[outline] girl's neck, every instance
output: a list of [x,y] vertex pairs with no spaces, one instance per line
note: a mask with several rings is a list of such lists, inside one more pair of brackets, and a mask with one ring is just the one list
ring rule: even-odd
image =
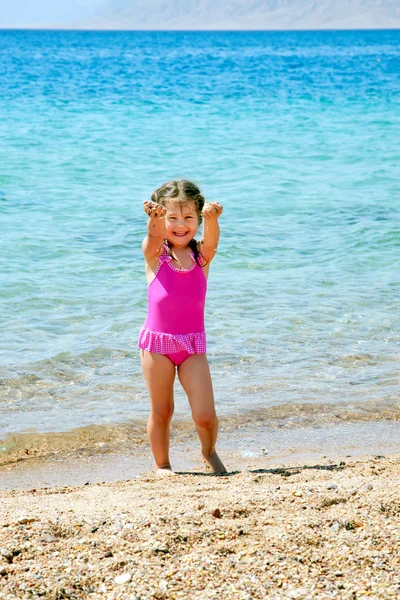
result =
[[169,243],[169,251],[170,255],[176,263],[180,268],[186,269],[190,267],[192,263],[191,252],[190,244],[184,247],[176,247]]
[[170,250],[171,251],[175,253],[183,253],[187,252],[188,248],[190,251],[190,244],[187,245],[183,247],[177,247],[171,244],[168,245]]

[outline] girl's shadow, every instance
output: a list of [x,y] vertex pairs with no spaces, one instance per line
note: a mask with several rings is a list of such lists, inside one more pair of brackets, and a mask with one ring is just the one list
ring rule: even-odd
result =
[[176,471],[176,475],[188,475],[204,477],[227,477],[239,474],[245,472],[255,474],[273,474],[280,475],[284,477],[289,477],[297,474],[305,470],[318,470],[337,471],[341,471],[345,469],[347,463],[341,462],[340,464],[322,465],[307,465],[292,467],[278,468],[252,469],[244,471],[237,470],[225,473],[217,474],[210,472]]

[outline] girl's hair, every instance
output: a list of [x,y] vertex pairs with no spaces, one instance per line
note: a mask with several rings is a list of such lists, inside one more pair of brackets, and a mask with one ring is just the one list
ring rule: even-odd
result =
[[[198,217],[199,225],[202,221],[202,210],[204,206],[205,200],[198,186],[191,182],[186,180],[173,180],[164,184],[152,193],[151,200],[165,207],[167,204],[176,203],[182,206],[191,201],[194,203],[195,209]],[[195,239],[190,241],[189,246],[193,252],[196,263],[200,266],[203,266],[200,261],[197,247],[197,243]],[[170,251],[171,249],[168,241],[166,242]]]

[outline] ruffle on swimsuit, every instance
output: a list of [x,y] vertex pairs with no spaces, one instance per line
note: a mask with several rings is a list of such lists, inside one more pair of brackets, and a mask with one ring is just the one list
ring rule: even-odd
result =
[[178,334],[169,334],[152,331],[143,327],[140,331],[139,340],[139,347],[148,351],[166,355],[185,351],[191,354],[201,354],[206,352],[206,335],[204,331],[200,333]]

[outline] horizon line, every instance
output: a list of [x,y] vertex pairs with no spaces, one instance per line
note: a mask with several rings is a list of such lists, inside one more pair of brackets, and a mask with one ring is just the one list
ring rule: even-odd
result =
[[274,33],[275,32],[286,33],[295,32],[324,32],[379,31],[400,31],[400,26],[388,27],[344,27],[326,27],[304,28],[254,29],[173,29],[163,29],[109,28],[89,28],[63,27],[45,27],[27,26],[23,27],[13,26],[0,26],[0,32],[7,31],[34,31],[43,32],[47,31],[52,32],[121,32],[137,32],[160,33],[174,33],[178,32],[187,33],[233,33],[237,32],[244,33],[253,32],[257,33],[268,32]]

